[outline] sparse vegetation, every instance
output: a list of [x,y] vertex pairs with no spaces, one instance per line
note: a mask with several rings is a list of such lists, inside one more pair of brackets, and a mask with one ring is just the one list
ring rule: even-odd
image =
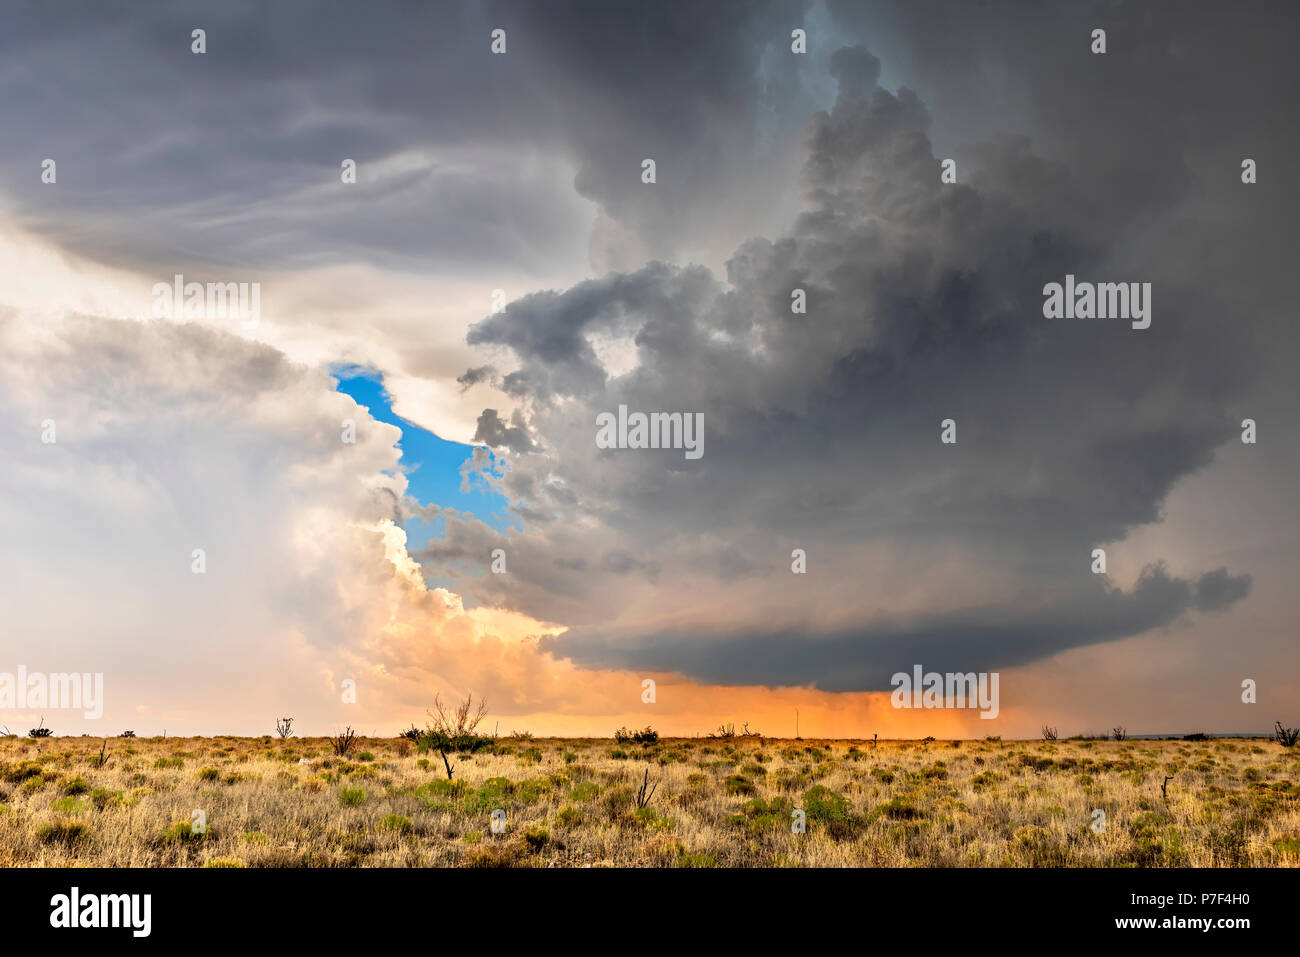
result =
[[[453,780],[440,762],[415,753],[409,738],[354,738],[348,755],[337,755],[333,738],[293,738],[138,739],[100,764],[104,742],[91,739],[0,738],[0,866],[214,867],[361,866],[653,866],[657,867],[888,866],[1300,867],[1300,750],[1279,740],[1089,740],[952,742],[776,740],[738,734],[730,738],[629,740],[623,761],[610,757],[611,739],[501,738],[463,754]],[[1095,807],[1105,807],[1110,827],[1103,839],[1087,829]],[[493,834],[490,814],[499,807],[508,813],[506,833]],[[184,815],[203,807],[211,825],[199,832]],[[791,830],[796,810],[806,816],[806,832]]]
[[659,733],[649,726],[639,731],[622,727],[615,731],[615,740],[619,743],[635,743],[645,745],[651,745],[657,743],[659,739]]

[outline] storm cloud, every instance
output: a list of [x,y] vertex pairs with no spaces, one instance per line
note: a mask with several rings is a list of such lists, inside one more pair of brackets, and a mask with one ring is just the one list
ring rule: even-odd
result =
[[[784,47],[806,4],[768,1],[738,5],[473,2],[342,5],[288,2],[271,6],[238,0],[232,3],[16,5],[1,18],[6,136],[0,151],[0,184],[24,225],[80,254],[138,267],[169,267],[180,249],[199,263],[271,270],[361,261],[411,271],[487,275],[507,262],[513,272],[546,278],[563,256],[587,245],[593,210],[603,224],[591,252],[602,259],[671,254],[684,237],[681,223],[704,224],[748,206],[754,178],[733,176],[739,161],[756,168],[794,156],[794,140],[766,137],[761,117],[810,103],[795,74],[773,81],[762,76],[764,51]],[[664,186],[654,197],[627,190],[648,155],[664,168]],[[59,189],[42,189],[38,165],[45,156],[58,162]],[[348,157],[359,165],[355,188],[339,195],[340,163]],[[490,34],[505,29],[508,54],[492,56]],[[191,54],[191,30],[206,30],[207,54]],[[679,68],[663,69],[666,52]],[[137,228],[120,230],[128,214]]]
[[[1182,257],[1198,250],[1174,218],[1153,225],[1150,201],[1108,210],[1105,232],[1097,227],[1098,179],[1037,153],[1028,137],[1000,132],[976,149],[958,184],[943,184],[930,136],[933,119],[916,92],[879,88],[880,63],[866,48],[845,46],[829,59],[840,90],[832,108],[808,120],[802,211],[784,236],[743,242],[721,278],[704,269],[662,263],[519,299],[470,329],[470,343],[506,347],[519,362],[502,387],[526,401],[543,460],[516,458],[502,487],[563,520],[513,539],[516,581],[468,588],[572,627],[545,646],[584,663],[679,670],[699,679],[854,690],[884,688],[890,673],[920,658],[940,668],[989,670],[1166,627],[1194,612],[1220,611],[1249,594],[1250,573],[1225,569],[1181,579],[1157,564],[1124,588],[1089,568],[1093,547],[1119,547],[1134,528],[1160,521],[1163,503],[1179,481],[1205,468],[1237,434],[1240,409],[1263,365],[1259,351],[1224,316],[1223,288],[1207,290]],[[707,456],[695,464],[662,452],[600,451],[591,443],[594,415],[618,407],[702,411],[709,435]],[[1043,286],[1069,273],[1101,280],[1154,282],[1152,328],[1042,318]],[[608,564],[566,576],[552,556],[599,555],[615,543],[658,574],[614,577]],[[600,342],[621,341],[636,355],[632,370],[612,376],[599,356]],[[543,474],[577,500],[554,502],[538,484]],[[790,574],[792,549],[808,553],[807,578]],[[955,419],[957,444],[940,443],[940,422]],[[450,526],[447,543],[476,540],[473,529]],[[790,309],[795,288],[807,294],[806,316]],[[630,607],[658,622],[623,621]]]

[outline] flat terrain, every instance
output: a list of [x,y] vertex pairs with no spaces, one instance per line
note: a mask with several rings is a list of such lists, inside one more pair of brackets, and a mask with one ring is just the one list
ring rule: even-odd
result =
[[[328,739],[218,738],[108,739],[106,762],[100,767],[100,738],[0,739],[0,866],[528,866],[1216,866],[1300,867],[1300,750],[1261,740],[888,742],[733,738],[666,739],[647,745],[600,739],[537,739],[505,737],[478,753],[452,756],[456,778],[448,782],[441,758],[399,739],[357,739],[348,758],[334,755]],[[638,810],[637,793],[647,772],[654,796]],[[505,833],[492,834],[493,811],[504,811]],[[807,833],[794,833],[800,810]]]

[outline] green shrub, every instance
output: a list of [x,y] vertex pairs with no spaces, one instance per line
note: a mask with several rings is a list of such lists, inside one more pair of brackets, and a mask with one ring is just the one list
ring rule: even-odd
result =
[[724,783],[725,792],[729,795],[752,795],[756,793],[756,789],[752,781],[743,775],[739,774],[733,774],[726,779]]
[[583,823],[586,817],[585,813],[582,809],[569,806],[565,806],[558,812],[557,819],[560,824],[566,827],[574,827]]
[[42,777],[43,767],[35,761],[26,760],[14,765],[5,767],[2,776],[7,781],[19,783],[34,777]]
[[91,800],[98,809],[102,810],[109,806],[117,806],[124,803],[123,793],[120,791],[112,791],[103,787],[93,789],[91,793]]
[[389,830],[398,832],[400,834],[406,834],[411,832],[414,826],[411,820],[403,816],[393,814],[389,814],[381,818],[377,825],[378,830]]
[[349,806],[356,806],[364,803],[367,798],[367,793],[363,788],[345,786],[340,787],[338,794],[339,801],[342,805]]
[[460,780],[448,780],[439,778],[429,782],[416,790],[416,795],[426,800],[433,798],[446,798],[457,799],[461,797],[471,789],[467,782]]
[[923,816],[921,812],[908,797],[898,796],[878,806],[872,812],[873,816],[882,816],[894,819],[905,820],[918,818]]
[[660,735],[652,728],[648,726],[642,730],[632,730],[622,727],[615,731],[615,740],[619,743],[635,743],[645,745],[651,745],[657,743]]
[[531,827],[525,832],[524,837],[525,842],[530,852],[535,854],[540,852],[550,840],[549,832],[545,829],[540,827]]
[[46,824],[39,826],[36,830],[36,837],[44,843],[71,845],[88,838],[90,833],[88,826],[83,822],[67,819],[57,819]]
[[180,843],[202,842],[208,835],[210,831],[206,828],[201,831],[195,831],[190,820],[174,821],[163,833],[162,837],[165,842]]
[[1280,856],[1285,858],[1300,859],[1300,838],[1278,838],[1273,841],[1272,846],[1275,852]]
[[607,815],[612,820],[619,818],[635,805],[635,797],[633,791],[626,787],[617,787],[606,792],[603,798],[603,805]]
[[463,810],[470,815],[487,814],[496,809],[507,807],[516,789],[515,784],[505,777],[494,777],[486,780],[479,789],[467,791],[462,802]]
[[753,835],[774,830],[788,830],[792,827],[794,806],[787,797],[774,797],[769,801],[759,798],[754,798],[743,805],[739,813],[730,818],[731,823],[742,828],[748,833]]
[[802,806],[809,820],[824,826],[828,834],[835,839],[843,839],[852,836],[862,822],[852,812],[852,806],[846,797],[822,785],[816,785],[805,792],[802,799]]
[[583,782],[576,785],[568,794],[569,799],[581,803],[587,802],[592,800],[599,795],[601,789],[599,785],[593,782]]

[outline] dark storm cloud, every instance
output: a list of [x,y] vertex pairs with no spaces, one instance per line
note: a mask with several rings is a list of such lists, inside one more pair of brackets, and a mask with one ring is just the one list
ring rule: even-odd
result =
[[455,380],[462,386],[462,391],[482,382],[495,382],[498,378],[495,367],[489,365],[469,369]]
[[[758,117],[767,111],[794,121],[811,101],[794,79],[807,59],[789,56],[791,28],[803,26],[808,3],[797,0],[736,3],[597,3],[571,0],[557,3],[519,3],[505,7],[518,22],[526,43],[546,49],[535,76],[551,98],[571,104],[556,117],[583,160],[574,185],[620,222],[632,225],[652,255],[666,255],[679,245],[683,231],[707,226],[708,198],[738,185],[737,168],[753,169],[772,146],[761,140]],[[659,170],[655,189],[637,189],[642,159],[654,158]],[[761,68],[765,57],[781,56],[782,69],[766,76]]]
[[[1004,151],[987,153],[988,140],[1018,141],[1069,175],[1069,191],[1053,187],[1059,203],[1070,208],[1073,234],[1129,257],[1146,251],[1153,238],[1165,245],[1153,253],[1167,267],[1196,278],[1206,294],[1217,294],[1225,317],[1249,305],[1256,335],[1272,339],[1266,351],[1294,360],[1297,340],[1275,320],[1277,276],[1288,270],[1298,238],[1296,182],[1282,172],[1300,147],[1300,126],[1291,120],[1300,90],[1292,49],[1300,15],[1291,0],[1262,0],[1238,7],[1173,0],[1119,4],[1106,0],[1028,5],[1007,0],[975,4],[871,0],[827,0],[836,29],[847,36],[889,35],[889,62],[916,83],[944,134],[946,155],[958,158],[961,179],[984,187],[987,170],[1015,193],[1026,177],[1039,176]],[[1266,190],[1243,188],[1239,167],[1246,156],[1276,173]],[[1108,53],[1091,54],[1089,37],[1095,27],[1107,30]],[[1143,233],[1141,216],[1153,226],[1161,213],[1172,218],[1158,234]],[[1213,262],[1213,282],[1205,282],[1190,262]],[[1182,235],[1168,227],[1181,221]]]
[[662,263],[653,263],[633,274],[611,274],[601,279],[584,282],[563,293],[545,292],[525,296],[472,327],[467,338],[471,345],[499,345],[509,347],[522,362],[522,368],[503,377],[503,388],[510,394],[546,399],[559,396],[590,396],[604,388],[606,372],[587,336],[596,331],[619,335],[639,327],[646,335],[663,337],[665,347],[670,346],[674,333],[690,333],[689,320],[716,285],[706,269],[679,270]]
[[[127,265],[166,265],[179,255],[264,269],[364,260],[387,266],[438,272],[502,269],[544,275],[559,253],[556,237],[581,240],[587,217],[573,190],[601,205],[607,215],[661,248],[684,217],[706,224],[709,196],[725,187],[739,158],[753,157],[757,135],[753,104],[761,95],[785,105],[797,95],[797,85],[765,85],[759,80],[760,57],[801,20],[801,3],[695,4],[526,3],[355,4],[207,2],[170,4],[19,4],[0,13],[1,75],[6,89],[0,185],[25,223],[77,252]],[[646,155],[658,157],[666,173],[655,195],[628,193]],[[39,162],[47,156],[58,162],[59,184],[53,191],[39,183]],[[339,190],[340,162],[348,157],[360,164],[356,185]],[[488,36],[497,26],[507,30],[508,54],[492,56]],[[190,53],[190,31],[197,26],[207,31],[207,54]]]
[[[1151,568],[1127,591],[1088,571],[1089,550],[1158,520],[1176,483],[1209,464],[1236,432],[1240,405],[1266,364],[1256,343],[1228,321],[1232,293],[1204,282],[1214,272],[1213,219],[1188,229],[1180,142],[1165,159],[1174,183],[1152,193],[1141,186],[1151,163],[1137,158],[1140,201],[1128,206],[1098,193],[1130,190],[1036,150],[1030,138],[997,132],[975,150],[971,182],[942,186],[930,136],[933,118],[916,93],[878,89],[879,63],[866,49],[846,47],[830,60],[841,91],[832,111],[812,117],[807,136],[806,207],[786,236],[745,242],[728,265],[727,286],[701,270],[659,264],[521,300],[471,329],[471,342],[508,347],[520,362],[507,387],[533,402],[530,424],[549,457],[512,468],[545,471],[576,493],[578,504],[537,539],[517,538],[519,580],[486,583],[484,595],[575,626],[547,646],[582,663],[677,669],[705,680],[873,689],[905,663],[988,670],[1167,626],[1193,611],[1222,610],[1249,594],[1250,576],[1221,569],[1190,580]],[[708,451],[696,464],[665,453],[599,452],[592,444],[594,414],[624,403],[634,409],[703,411]],[[1069,273],[1099,281],[1150,281],[1154,286],[1152,327],[1134,332],[1127,322],[1043,319],[1043,287]],[[597,555],[608,541],[658,567],[663,625],[616,620],[622,607],[651,593],[587,569],[580,580],[542,552]],[[900,555],[933,597],[933,609],[882,612],[880,554]],[[1109,135],[1105,115],[1077,115],[1108,170],[1122,170],[1132,144]],[[594,345],[602,337],[629,337],[639,364],[621,377],[608,375]],[[944,601],[952,581],[989,582],[986,602]],[[807,585],[788,570],[792,544],[811,555]],[[739,550],[750,565],[720,568],[717,547]],[[940,445],[939,422],[957,419],[958,445]],[[791,315],[790,290],[807,290],[808,316]],[[772,589],[791,596],[785,609],[755,599]],[[963,568],[953,580],[934,567],[956,554]],[[1218,212],[1234,229],[1251,213],[1241,207]],[[725,603],[733,620],[720,627],[710,599]],[[449,525],[450,540],[474,539],[470,529]]]
[[1224,567],[1202,575],[1197,583],[1195,593],[1195,607],[1201,611],[1217,611],[1225,609],[1248,594],[1252,580],[1249,575],[1231,576]]
[[535,446],[529,438],[522,417],[516,412],[509,425],[495,409],[485,409],[478,419],[473,442],[482,443],[494,447],[502,447],[517,453],[531,452]]
[[[888,690],[892,674],[911,671],[915,664],[961,673],[1020,665],[1071,647],[1119,639],[1165,625],[1193,609],[1204,610],[1205,580],[1196,586],[1171,577],[1159,565],[1146,568],[1131,594],[1097,587],[1068,601],[1040,608],[1027,599],[1016,608],[970,609],[957,615],[923,616],[904,622],[870,622],[859,628],[826,632],[751,629],[730,634],[656,632],[648,635],[610,635],[595,627],[541,640],[541,648],[560,652],[596,666],[684,672],[709,683],[810,686],[827,691]],[[1246,594],[1249,581],[1229,578],[1222,570],[1214,573],[1229,603]]]

